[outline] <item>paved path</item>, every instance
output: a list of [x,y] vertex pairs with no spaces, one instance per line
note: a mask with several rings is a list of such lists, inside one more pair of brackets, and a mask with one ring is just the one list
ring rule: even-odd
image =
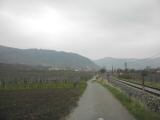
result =
[[88,82],[88,86],[82,97],[80,99],[78,107],[74,109],[72,113],[67,117],[67,120],[135,120],[133,116],[129,114],[127,110],[123,107],[119,101],[115,99],[109,91],[99,84],[94,82],[94,83],[90,81]]

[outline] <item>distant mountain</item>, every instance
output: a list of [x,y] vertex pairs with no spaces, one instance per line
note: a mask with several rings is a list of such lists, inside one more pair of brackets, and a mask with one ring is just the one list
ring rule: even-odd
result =
[[69,69],[84,70],[88,70],[97,69],[98,66],[93,62],[89,59],[80,55],[73,53],[64,52],[60,52],[53,50],[34,49],[20,49],[8,47],[2,46],[0,46],[0,63],[18,64],[35,65],[50,66],[52,70],[53,69]]
[[118,68],[123,69],[125,68],[125,62],[127,63],[127,67],[131,69],[133,68],[134,69],[142,69],[146,68],[146,66],[153,68],[155,68],[160,67],[160,57],[155,58],[141,59],[131,59],[133,58],[127,59],[123,59],[115,58],[108,57],[101,59],[93,61],[96,63],[96,64],[102,67],[107,67],[105,68],[110,70],[113,68],[111,67],[118,69]]

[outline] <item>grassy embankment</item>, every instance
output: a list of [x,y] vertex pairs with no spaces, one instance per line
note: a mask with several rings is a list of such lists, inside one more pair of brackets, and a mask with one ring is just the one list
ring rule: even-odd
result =
[[30,84],[26,85],[22,84],[11,86],[6,86],[5,88],[1,88],[0,93],[0,120],[59,120],[63,118],[70,113],[70,112],[77,104],[77,102],[80,96],[81,96],[87,85],[86,82],[83,82],[75,84],[71,83],[66,84],[62,83],[53,84],[53,83],[49,84],[45,83],[37,84]]
[[101,81],[100,84],[101,84],[106,88],[121,102],[128,110],[132,115],[134,115],[137,120],[160,120],[160,114],[156,113],[153,112],[147,109],[143,104],[136,100],[127,96],[125,93],[114,87],[108,84],[103,84]]

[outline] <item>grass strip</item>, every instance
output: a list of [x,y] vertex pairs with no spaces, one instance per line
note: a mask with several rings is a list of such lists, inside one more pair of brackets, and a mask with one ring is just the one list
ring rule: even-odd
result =
[[7,90],[19,90],[34,89],[43,89],[41,88],[45,89],[49,89],[60,88],[79,88],[84,87],[86,83],[83,81],[82,81],[78,83],[32,83],[24,84],[26,83],[14,84],[6,84],[5,86],[1,86],[0,84],[0,91]]
[[134,99],[132,99],[123,92],[108,84],[103,84],[102,82],[98,82],[110,91],[122,104],[123,105],[127,108],[130,113],[138,120],[160,120],[160,114],[156,113],[153,112],[147,109],[143,104],[138,101]]

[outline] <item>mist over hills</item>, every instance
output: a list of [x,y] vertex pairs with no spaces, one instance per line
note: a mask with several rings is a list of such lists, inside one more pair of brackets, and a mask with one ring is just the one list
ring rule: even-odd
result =
[[96,70],[100,67],[105,67],[110,70],[112,69],[112,65],[115,69],[121,68],[119,69],[123,69],[125,68],[124,65],[125,61],[127,63],[127,67],[131,69],[143,69],[147,66],[154,68],[160,67],[160,57],[144,59],[126,58],[114,58],[108,57],[96,60],[94,60],[94,62],[87,58],[75,53],[63,52],[61,50],[61,52],[53,50],[35,49],[21,49],[3,46],[0,46],[0,63],[15,64],[21,64],[37,66],[38,65],[43,66],[47,66],[52,68],[50,69],[65,69],[84,70]]
[[143,69],[147,67],[147,66],[153,68],[155,68],[160,67],[160,57],[152,58],[145,59],[147,58],[142,59],[128,58],[124,59],[126,58],[114,58],[108,57],[100,59],[94,61],[96,64],[102,67],[107,67],[105,68],[111,70],[113,65],[113,68],[118,69],[118,68],[123,69],[125,68],[124,64],[125,62],[127,63],[127,67],[131,69]]
[[98,67],[96,64],[89,59],[80,55],[74,53],[62,52],[57,51],[53,50],[34,49],[21,49],[9,47],[4,46],[0,46],[0,63],[18,64],[34,65],[51,66],[52,66],[53,69],[71,69],[84,70],[88,70],[97,69]]

